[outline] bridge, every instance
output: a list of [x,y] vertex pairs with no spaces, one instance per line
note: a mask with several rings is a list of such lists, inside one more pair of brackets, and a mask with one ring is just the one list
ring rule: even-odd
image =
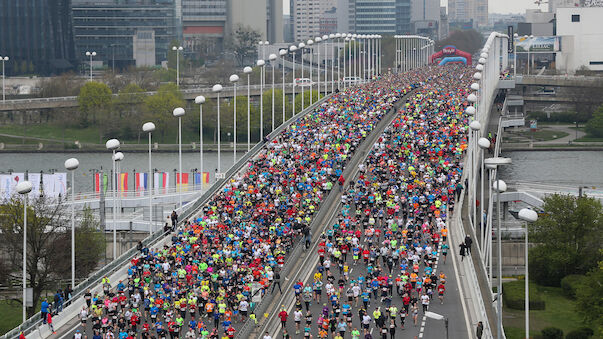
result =
[[[500,291],[502,275],[493,271],[492,239],[493,221],[489,218],[485,232],[480,233],[479,218],[475,218],[475,211],[468,202],[476,199],[479,162],[477,136],[486,134],[494,99],[498,91],[501,71],[507,68],[507,36],[492,32],[486,43],[489,52],[480,63],[483,68],[478,95],[472,102],[477,102],[475,113],[467,110],[482,125],[470,131],[467,151],[462,161],[464,170],[459,182],[466,180],[470,183],[459,196],[454,209],[446,212],[447,224],[452,253],[448,265],[440,261],[441,247],[435,259],[435,269],[445,267],[448,276],[446,304],[441,305],[435,300],[430,303],[429,310],[444,315],[432,319],[433,315],[421,311],[416,329],[412,325],[409,317],[407,333],[422,338],[444,338],[448,333],[449,318],[451,338],[473,338],[477,322],[483,322],[484,338],[505,338],[502,326],[501,298],[497,299],[497,307],[492,306],[494,277],[498,278],[498,290]],[[334,189],[326,192],[309,227],[313,235],[307,245],[303,239],[296,239],[287,252],[286,261],[280,266],[283,274],[282,287],[286,293],[267,293],[256,300],[256,295],[252,295],[253,311],[257,318],[246,320],[241,326],[237,325],[236,338],[259,337],[265,332],[275,336],[282,330],[277,315],[280,310],[293,311],[295,301],[290,292],[298,280],[308,284],[318,260],[317,255],[309,256],[321,246],[318,235],[328,231],[344,210],[343,192]],[[181,220],[195,220],[203,215],[203,209],[218,193],[227,191],[235,180],[244,176],[250,163],[265,156],[266,147],[280,147],[278,143],[280,134],[294,124],[314,112],[317,107],[325,107],[333,96],[329,96],[316,103],[280,126],[267,137],[276,144],[258,144],[240,160],[229,169],[224,178],[217,181],[199,198],[181,210]],[[137,249],[131,249],[77,286],[73,293],[73,301],[55,320],[55,327],[59,328],[59,338],[71,337],[74,331],[80,326],[77,315],[84,305],[83,295],[89,287],[93,293],[101,292],[100,282],[103,276],[109,276],[112,282],[127,278],[127,269],[131,259],[137,256]],[[398,106],[390,106],[373,124],[357,123],[356,126],[372,126],[355,145],[345,167],[341,168],[347,184],[360,176],[360,164],[364,164],[380,137],[385,137],[384,131],[391,126],[397,114]],[[51,335],[46,327],[41,325],[39,313],[5,336],[12,339],[23,329],[28,336],[45,338]],[[468,260],[460,261],[456,255],[456,245],[464,241],[466,235],[470,235],[475,241],[476,249],[471,252]],[[161,248],[172,241],[172,235],[157,232],[143,241],[143,245],[150,248]],[[358,117],[364,119],[369,110],[356,102]],[[400,105],[413,98],[413,91],[409,91],[406,96],[399,98],[396,105]],[[446,318],[446,330],[434,320]],[[262,289],[253,283],[250,291],[256,292]],[[365,275],[368,269],[362,265],[358,269]],[[317,311],[321,306],[313,304],[312,310]],[[359,318],[352,321],[360,328]],[[492,199],[489,199],[489,211],[492,211]],[[490,174],[496,178],[496,168]],[[498,142],[495,156],[500,152]]]

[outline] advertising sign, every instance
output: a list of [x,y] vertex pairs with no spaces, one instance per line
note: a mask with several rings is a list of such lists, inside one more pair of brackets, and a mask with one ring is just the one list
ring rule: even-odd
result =
[[451,45],[447,45],[449,46],[445,46],[442,50],[443,54],[448,55],[454,54],[456,51],[456,47]]
[[537,37],[519,37],[515,39],[516,49],[517,53],[550,53],[559,52],[560,48],[559,37],[555,36],[541,36]]
[[[509,38],[508,41],[508,53],[510,54],[514,53],[514,39]],[[508,27],[508,31],[507,33],[508,37],[513,37],[514,35],[514,26],[510,25]]]

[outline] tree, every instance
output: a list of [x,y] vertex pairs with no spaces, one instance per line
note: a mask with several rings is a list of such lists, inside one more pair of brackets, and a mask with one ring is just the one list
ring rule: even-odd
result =
[[261,33],[248,26],[241,25],[237,25],[236,29],[233,35],[230,40],[227,44],[227,49],[233,52],[238,62],[241,67],[245,64],[245,60],[251,57],[255,54],[257,42],[261,39]]
[[467,52],[471,54],[475,54],[483,45],[483,37],[480,33],[473,29],[467,30],[458,30],[453,32],[446,38],[442,40],[437,41],[435,45],[435,50],[441,50],[444,46],[449,45],[453,45],[457,48],[463,51]]
[[174,127],[178,119],[174,119],[172,113],[174,108],[179,107],[183,107],[185,104],[181,93],[175,84],[171,83],[172,84],[165,84],[160,87],[155,95],[149,96],[144,99],[144,107],[148,116],[158,127],[158,131],[162,139],[165,137],[165,133],[170,127]]
[[597,137],[603,137],[603,105],[602,105],[594,112],[593,116],[587,123],[586,127],[586,131],[591,135]]
[[575,121],[582,122],[588,121],[593,115],[595,111],[603,102],[603,88],[592,86],[594,87],[569,87],[566,89],[567,93],[566,95],[570,98],[575,107],[576,114]]
[[112,101],[112,93],[110,88],[106,84],[92,81],[86,83],[80,90],[78,97],[79,108],[82,114],[80,122],[83,127],[87,127],[90,123],[97,124],[99,115],[109,114]]
[[594,322],[595,328],[603,328],[603,321],[601,317],[603,313],[603,300],[601,297],[603,294],[603,261],[601,261],[596,268],[587,274],[579,289],[576,290],[576,301],[577,299],[576,309],[583,317],[586,322]]
[[544,198],[543,213],[536,223],[530,224],[530,240],[536,244],[535,248],[530,249],[529,262],[532,277],[539,284],[549,286],[559,286],[561,279],[569,274],[584,274],[596,266],[601,259],[601,230],[603,230],[603,209],[600,201],[589,197],[578,197],[567,195],[553,194]]
[[[29,317],[33,315],[43,292],[56,285],[56,282],[70,277],[70,252],[70,232],[65,232],[71,228],[69,215],[62,199],[55,200],[45,197],[29,198],[27,213],[27,274],[28,286],[32,288],[34,305],[26,310]],[[0,204],[0,227],[2,239],[2,252],[6,254],[5,264],[13,280],[20,281],[22,267],[23,235],[23,199],[16,195]],[[85,213],[80,229],[76,229],[76,266],[79,278],[87,276],[97,265],[105,245],[104,236],[93,228],[95,224],[91,220],[92,216]]]

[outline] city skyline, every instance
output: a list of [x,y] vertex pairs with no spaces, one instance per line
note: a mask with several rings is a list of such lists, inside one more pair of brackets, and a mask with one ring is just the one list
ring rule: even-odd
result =
[[[489,13],[507,14],[512,13],[524,13],[526,9],[533,9],[538,7],[533,1],[519,0],[489,0]],[[283,11],[285,15],[289,15],[289,2],[292,0],[283,0]],[[448,0],[441,0],[441,5],[447,7]],[[544,10],[547,10],[547,5],[543,5],[540,7]]]

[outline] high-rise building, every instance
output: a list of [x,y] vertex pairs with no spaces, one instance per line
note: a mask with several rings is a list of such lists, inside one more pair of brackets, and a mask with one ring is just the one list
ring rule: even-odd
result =
[[440,18],[440,0],[411,0],[411,22],[413,29],[413,33],[429,37],[434,39],[438,37],[439,24]]
[[321,4],[321,0],[291,0],[293,3],[294,13],[293,11],[294,29],[294,37],[295,41],[301,41],[313,38],[320,34],[320,21],[322,5]]
[[471,26],[475,28],[482,26],[488,25],[488,0],[449,0],[448,5],[448,13],[449,21],[455,23],[471,23]]
[[410,0],[347,0],[349,7],[348,26],[350,31],[356,32],[362,34],[380,34],[384,35],[403,34],[411,34],[411,5]]
[[6,67],[6,74],[55,74],[65,71],[74,67],[76,62],[71,15],[71,0],[6,0],[0,2],[0,55],[9,57]]
[[94,59],[112,67],[121,68],[134,65],[145,66],[155,65],[167,59],[170,42],[179,38],[175,2],[171,0],[73,0],[73,23],[76,46],[76,55],[81,61],[88,62],[84,52],[93,51],[97,53]]
[[329,10],[323,12],[320,18],[320,34],[322,35],[329,34],[333,34],[338,32],[337,28],[337,17],[336,8],[334,7]]

